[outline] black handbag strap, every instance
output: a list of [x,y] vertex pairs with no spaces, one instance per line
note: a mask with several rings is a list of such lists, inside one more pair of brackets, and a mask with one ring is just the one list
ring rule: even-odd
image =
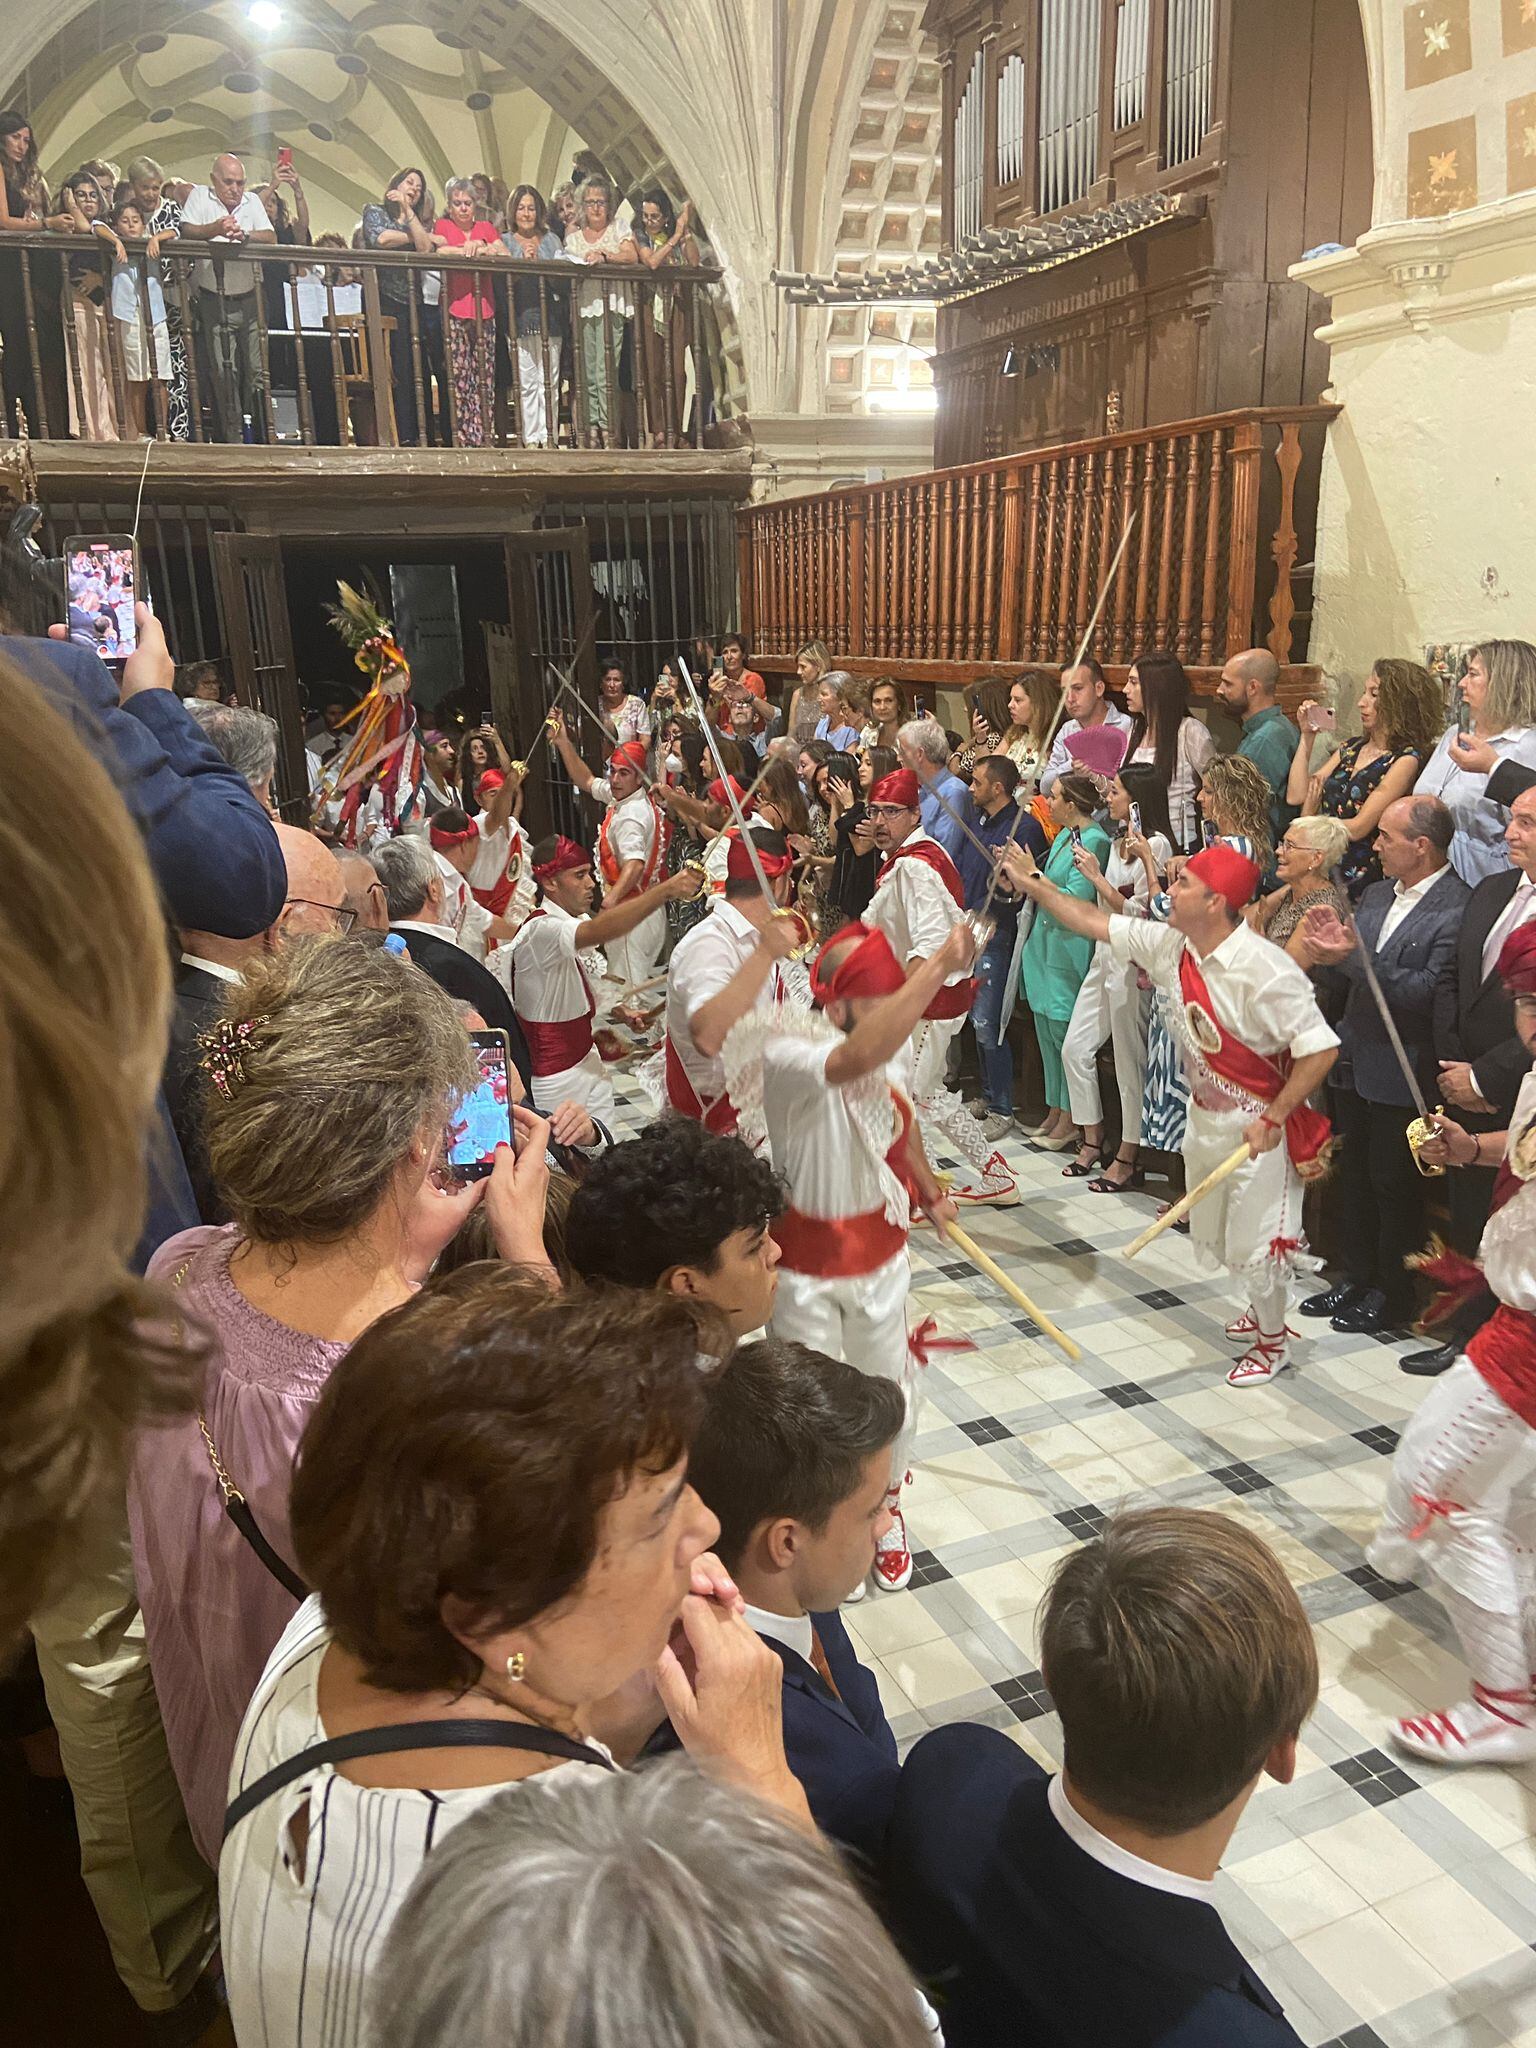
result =
[[482,1746],[530,1751],[614,1769],[618,1768],[600,1751],[584,1742],[547,1728],[482,1719],[391,1724],[319,1741],[276,1766],[240,1792],[226,1810],[222,1833],[226,1839],[237,1825],[268,1798],[313,1769],[361,1757],[409,1751]]
[[273,1548],[263,1534],[244,1496],[237,1492],[224,1500],[226,1514],[268,1571],[296,1601],[302,1603],[308,1598],[311,1589]]

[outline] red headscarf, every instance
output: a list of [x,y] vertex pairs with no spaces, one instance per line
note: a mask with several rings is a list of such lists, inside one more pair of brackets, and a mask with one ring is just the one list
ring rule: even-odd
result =
[[726,780],[718,777],[709,783],[706,792],[707,801],[729,811],[731,807],[730,794],[734,793],[736,804],[747,815],[746,793],[735,777],[730,776],[728,789]]
[[643,775],[646,762],[646,750],[643,742],[632,740],[616,747],[609,761],[610,770],[617,767],[631,767]]
[[1202,850],[1189,861],[1187,870],[1207,887],[1224,898],[1234,912],[1240,912],[1253,899],[1261,878],[1261,871],[1257,864],[1233,847],[1218,844]]
[[868,802],[900,806],[912,810],[918,809],[920,792],[918,778],[911,769],[898,769],[878,780],[869,791]]
[[[756,872],[751,855],[740,832],[733,832],[729,843],[726,872],[729,881],[747,881],[755,878]],[[776,879],[792,867],[794,858],[790,853],[776,854],[766,851],[759,843],[756,852],[764,875],[770,880]]]
[[483,801],[485,796],[494,792],[504,786],[505,777],[501,771],[494,769],[487,769],[480,776],[476,785],[476,799]]
[[[906,977],[883,931],[855,922],[845,925],[821,946],[809,967],[812,996],[821,1006],[834,999],[885,996],[904,986]],[[834,949],[842,949],[841,959],[830,975],[824,973],[823,962]]]
[[545,885],[555,876],[563,872],[590,869],[590,856],[580,845],[561,834],[556,840],[554,851],[549,861],[534,864],[532,871],[534,879],[541,885]]
[[1502,945],[1496,969],[1511,996],[1536,996],[1536,925],[1528,922],[1512,931]]
[[467,822],[466,830],[455,833],[444,830],[434,823],[429,826],[429,838],[431,846],[436,850],[444,851],[471,843],[480,837],[478,823],[472,819]]

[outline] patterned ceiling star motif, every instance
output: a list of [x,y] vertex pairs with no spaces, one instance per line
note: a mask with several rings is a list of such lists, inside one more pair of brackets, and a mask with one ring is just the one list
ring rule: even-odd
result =
[[1457,180],[1457,150],[1453,148],[1441,154],[1431,154],[1429,158],[1429,182],[1431,187],[1438,188],[1454,184]]
[[[1424,53],[1426,57],[1448,53],[1450,48],[1450,26],[1447,19],[1437,23],[1424,25]],[[1530,4],[1536,7],[1536,0],[1523,0],[1523,4]]]

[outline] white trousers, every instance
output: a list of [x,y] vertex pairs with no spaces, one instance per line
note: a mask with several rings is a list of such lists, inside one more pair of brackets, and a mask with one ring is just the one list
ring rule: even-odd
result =
[[[1307,1255],[1302,1229],[1302,1183],[1282,1142],[1272,1150],[1244,1163],[1191,1211],[1191,1242],[1208,1260],[1225,1267],[1239,1279],[1264,1335],[1275,1336],[1283,1329],[1298,1275],[1318,1267]],[[1192,1189],[1236,1149],[1252,1117],[1242,1108],[1221,1112],[1204,1111],[1191,1101],[1182,1149],[1188,1188]]]
[[600,1056],[594,1047],[575,1066],[546,1075],[532,1077],[533,1106],[542,1115],[548,1115],[562,1102],[575,1101],[612,1130],[615,1113],[614,1092]]
[[[605,949],[610,975],[618,978],[622,987],[633,988],[652,978],[656,972],[666,938],[665,906],[645,917],[627,936],[607,942]],[[651,992],[653,1001],[661,992]]]
[[912,1100],[930,1157],[941,1148],[964,1161],[973,1171],[978,1183],[1005,1181],[1010,1177],[1002,1166],[989,1177],[988,1164],[994,1152],[982,1136],[980,1123],[967,1112],[958,1094],[946,1088],[945,1079],[949,1050],[966,1020],[962,1018],[920,1021],[912,1036]]
[[1116,967],[1106,945],[1100,945],[1081,985],[1063,1046],[1062,1056],[1073,1122],[1085,1127],[1103,1123],[1103,1106],[1096,1057],[1107,1036],[1111,1039],[1121,1110],[1122,1146],[1140,1144],[1151,992],[1138,989],[1135,970]]
[[770,1327],[775,1337],[806,1345],[872,1375],[893,1380],[901,1388],[906,1404],[906,1421],[896,1445],[892,1470],[898,1485],[907,1469],[916,1433],[917,1399],[916,1372],[908,1338],[907,1317],[910,1271],[906,1249],[870,1272],[854,1277],[823,1279],[795,1272],[781,1265]]
[[[516,349],[523,446],[547,446],[550,439],[548,397],[551,390],[558,404],[562,340],[552,335],[542,342],[539,333],[521,334],[516,336]],[[548,386],[545,375],[545,349],[548,353]]]

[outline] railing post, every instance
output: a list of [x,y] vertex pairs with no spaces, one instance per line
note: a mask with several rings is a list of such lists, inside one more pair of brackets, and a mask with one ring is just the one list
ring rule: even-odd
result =
[[1295,614],[1293,576],[1298,550],[1298,538],[1294,522],[1295,481],[1302,458],[1299,423],[1289,420],[1282,425],[1275,457],[1281,480],[1281,497],[1275,532],[1270,544],[1276,570],[1275,587],[1269,608],[1271,628],[1266,644],[1282,667],[1290,662],[1292,622]]
[[1002,486],[1002,538],[999,583],[995,604],[998,626],[997,654],[1000,663],[1013,663],[1020,659],[1021,592],[1020,587],[1023,558],[1023,472],[1018,466],[1011,466],[1005,474]]
[[[375,377],[387,375],[390,358],[384,331],[380,302],[378,272],[374,265],[361,266],[364,316],[368,342],[369,359]],[[391,436],[391,443],[398,446],[398,422],[392,422],[394,430]]]
[[757,642],[756,624],[757,616],[752,537],[751,514],[745,510],[737,510],[736,518],[739,629],[748,646],[755,647]]
[[1229,565],[1224,659],[1248,647],[1252,639],[1257,547],[1258,470],[1262,460],[1262,427],[1254,420],[1240,421],[1233,433],[1231,495],[1229,517]]

